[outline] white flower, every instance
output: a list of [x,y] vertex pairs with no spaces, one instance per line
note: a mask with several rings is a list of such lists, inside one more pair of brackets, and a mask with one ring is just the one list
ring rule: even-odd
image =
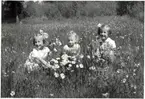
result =
[[84,68],[83,64],[78,65],[81,67],[79,68]]
[[67,54],[63,54],[61,57],[62,59],[67,60],[68,60],[68,55]]
[[80,57],[81,59],[85,56],[81,54]]
[[135,94],[136,94],[136,92],[132,92]]
[[79,65],[77,63],[76,68],[79,68]]
[[57,38],[56,39],[56,43],[59,47],[60,46],[62,45],[61,41]]
[[76,64],[76,61],[71,61],[72,64]]
[[137,87],[138,86],[134,85],[134,89],[137,89]]
[[65,77],[66,76],[62,73],[61,72],[60,76],[63,80]]
[[71,72],[74,72],[74,70],[71,70]]
[[67,65],[70,67],[72,67],[72,64]]
[[103,93],[102,96],[106,98],[110,97],[109,96],[109,93]]
[[126,79],[127,78],[130,76],[126,75]]
[[50,96],[54,96],[54,94],[50,94]]
[[103,25],[100,23],[96,26],[101,27]]
[[56,64],[53,66],[57,69],[61,67],[57,64]]
[[64,66],[70,62],[67,60],[63,60],[60,64]]
[[124,84],[126,81],[125,77],[122,81]]
[[136,64],[135,63],[135,67],[139,67],[140,65],[140,63]]
[[15,71],[12,71],[12,73],[15,73]]
[[56,60],[60,60],[59,56],[57,59],[56,57]]
[[54,75],[57,79],[59,76],[59,74],[55,72],[54,71]]
[[92,66],[88,69],[92,70],[96,70],[95,66]]
[[90,55],[87,55],[87,58],[90,59]]
[[137,74],[133,73],[133,77],[134,76]]
[[57,49],[55,48],[52,50],[55,52],[57,52]]
[[10,95],[13,96],[15,95],[15,91],[11,91]]
[[117,70],[117,73],[120,73],[120,70]]

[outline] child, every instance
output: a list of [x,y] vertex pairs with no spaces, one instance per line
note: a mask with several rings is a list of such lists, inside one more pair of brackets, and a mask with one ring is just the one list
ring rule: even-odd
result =
[[80,45],[78,44],[79,38],[77,34],[73,31],[69,31],[71,32],[68,34],[68,44],[63,47],[63,49],[64,53],[65,53],[69,56],[74,57],[78,57],[78,56],[80,53]]
[[96,55],[98,58],[109,59],[109,61],[113,62],[115,57],[114,54],[114,50],[115,52],[116,46],[115,41],[110,38],[109,35],[111,34],[111,30],[109,26],[107,25],[102,24],[98,24],[98,41],[100,45],[99,46],[99,47],[96,52]]
[[33,43],[35,47],[31,53],[29,55],[28,59],[26,61],[25,65],[24,65],[27,69],[29,74],[31,71],[38,70],[40,69],[40,65],[42,65],[43,67],[45,66],[39,63],[41,63],[39,59],[47,60],[45,59],[47,59],[49,54],[50,54],[50,51],[48,47],[45,47],[45,39],[48,38],[48,34],[47,36],[45,32],[45,35],[42,34],[44,33],[40,33],[34,36],[34,38]]
[[113,78],[113,67],[112,63],[113,63],[115,59],[115,55],[114,54],[116,49],[116,45],[114,40],[113,40],[108,36],[111,34],[111,30],[109,26],[104,24],[98,24],[98,35],[97,40],[99,43],[99,45],[95,54],[101,62],[100,61],[101,65],[101,69],[100,67],[97,67],[99,71],[99,69],[101,70],[103,75],[100,77],[103,77],[104,84],[107,84],[103,86],[105,87],[102,87],[102,92],[103,94],[102,93],[103,98],[105,96],[109,97],[109,88],[107,83],[106,83],[112,76]]
[[70,31],[70,33],[68,33],[68,44],[63,47],[63,55],[61,56],[67,56],[70,60],[74,60],[75,61],[78,57],[79,59],[80,51],[80,45],[78,44],[79,38],[77,34],[73,31]]

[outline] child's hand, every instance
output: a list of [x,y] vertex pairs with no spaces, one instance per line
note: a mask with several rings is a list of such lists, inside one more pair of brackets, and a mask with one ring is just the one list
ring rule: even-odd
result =
[[34,57],[34,59],[37,63],[41,63],[40,62],[41,59],[38,57]]

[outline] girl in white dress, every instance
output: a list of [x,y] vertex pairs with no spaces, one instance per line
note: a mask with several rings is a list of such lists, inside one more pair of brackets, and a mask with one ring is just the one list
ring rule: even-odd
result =
[[45,67],[45,65],[41,64],[40,60],[39,59],[47,60],[48,57],[51,52],[50,51],[48,47],[45,47],[45,39],[48,38],[48,34],[46,32],[44,35],[40,29],[40,33],[34,36],[33,45],[34,43],[35,48],[32,48],[34,49],[30,52],[29,56],[26,61],[24,65],[24,66],[28,71],[29,74],[31,71],[38,70],[40,69],[40,65],[41,66]]

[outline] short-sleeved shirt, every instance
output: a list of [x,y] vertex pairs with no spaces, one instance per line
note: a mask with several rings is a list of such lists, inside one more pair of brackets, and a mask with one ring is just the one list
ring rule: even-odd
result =
[[66,54],[70,55],[68,56],[73,56],[77,55],[80,51],[80,45],[78,44],[74,44],[74,46],[72,47],[67,46],[69,45],[65,45],[63,48],[64,52],[66,52]]

